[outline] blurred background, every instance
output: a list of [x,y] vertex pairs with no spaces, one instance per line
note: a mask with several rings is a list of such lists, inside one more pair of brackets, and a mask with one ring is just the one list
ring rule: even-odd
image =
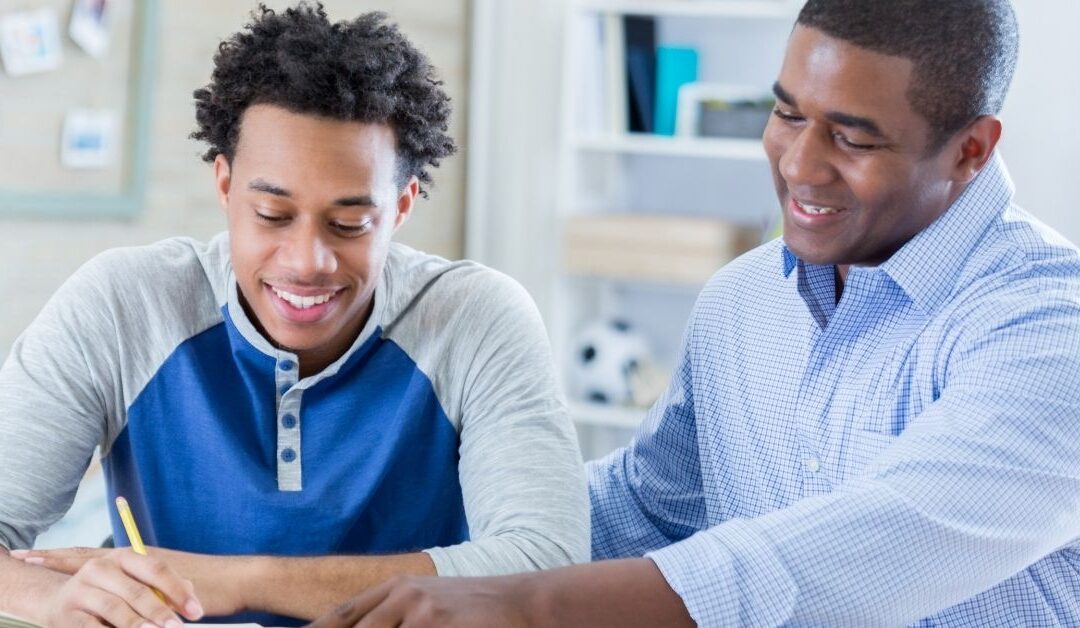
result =
[[[435,172],[435,185],[399,238],[414,247],[450,258],[471,257],[512,275],[529,290],[544,315],[586,459],[600,455],[628,441],[646,408],[663,387],[695,294],[716,267],[776,233],[776,202],[758,138],[786,38],[800,3],[781,0],[325,0],[333,20],[372,10],[386,11],[432,60],[456,106],[451,131],[461,150]],[[211,167],[198,157],[204,148],[187,138],[194,127],[192,91],[208,81],[217,44],[244,24],[256,3],[237,0],[0,0],[0,248],[0,356],[4,355],[59,285],[88,258],[110,247],[142,244],[181,234],[205,240],[225,227],[213,192]],[[1080,213],[1072,210],[1073,153],[1080,136],[1078,42],[1072,31],[1080,20],[1080,3],[1070,0],[1015,0],[1022,36],[1020,65],[1004,114],[1003,153],[1018,187],[1017,202],[1071,240],[1080,242]],[[100,479],[93,471],[69,518],[42,538],[41,544],[98,544],[104,533]],[[291,2],[266,2],[279,10]]]

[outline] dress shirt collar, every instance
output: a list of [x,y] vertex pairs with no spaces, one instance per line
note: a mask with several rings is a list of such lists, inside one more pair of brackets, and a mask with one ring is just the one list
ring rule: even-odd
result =
[[[918,308],[925,312],[933,311],[949,296],[956,284],[957,277],[979,243],[982,235],[994,219],[1002,215],[1011,202],[1015,189],[1001,158],[996,153],[946,212],[928,227],[916,235],[879,268],[897,284]],[[795,268],[805,264],[784,244],[782,248],[782,264],[784,277],[788,277]]]

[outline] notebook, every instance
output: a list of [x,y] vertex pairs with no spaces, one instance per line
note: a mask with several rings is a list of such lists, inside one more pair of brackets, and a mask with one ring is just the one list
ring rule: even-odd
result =
[[16,616],[0,611],[0,628],[39,628],[37,624],[28,621]]
[[[0,611],[0,628],[43,628],[37,624],[14,615]],[[226,626],[232,628],[263,628],[260,624],[250,623],[218,624],[210,624],[188,623],[187,626],[199,627],[218,626]]]

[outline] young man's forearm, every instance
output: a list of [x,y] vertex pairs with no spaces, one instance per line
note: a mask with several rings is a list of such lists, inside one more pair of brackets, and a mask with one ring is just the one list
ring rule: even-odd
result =
[[65,575],[27,565],[20,561],[10,558],[7,550],[0,546],[0,610],[22,617],[40,624],[45,624],[48,603],[69,578]]
[[301,558],[281,557],[255,557],[244,569],[250,575],[244,601],[248,609],[311,620],[331,610],[347,599],[396,575],[436,575],[435,565],[426,553],[379,556],[337,556]]

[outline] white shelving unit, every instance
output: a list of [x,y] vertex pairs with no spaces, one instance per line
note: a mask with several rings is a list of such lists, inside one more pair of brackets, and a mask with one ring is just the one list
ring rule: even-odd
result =
[[684,17],[734,19],[744,18],[757,19],[775,19],[786,20],[792,17],[797,9],[797,4],[786,0],[675,0],[663,1],[609,0],[582,0],[577,3],[576,9],[582,11],[631,15],[651,15],[659,17],[679,16]]
[[625,134],[623,135],[602,135],[575,137],[573,141],[577,150],[587,152],[674,157],[684,157],[760,161],[766,158],[760,141],[741,139],[672,137],[647,134]]
[[[715,218],[750,228],[761,228],[775,209],[775,195],[763,147],[759,140],[662,136],[612,132],[583,122],[596,117],[595,105],[584,91],[591,82],[581,78],[582,67],[598,67],[597,48],[582,49],[582,20],[595,20],[598,25],[610,16],[642,15],[656,18],[657,44],[694,47],[698,52],[699,81],[755,87],[768,94],[781,64],[784,45],[800,4],[787,0],[568,0],[564,34],[563,90],[556,209],[560,234],[545,265],[554,269],[551,307],[545,313],[559,366],[568,371],[574,355],[573,336],[589,320],[612,318],[626,319],[647,338],[659,363],[667,369],[673,363],[684,325],[704,277],[699,282],[667,285],[569,274],[563,267],[566,226],[576,215],[643,214]],[[591,403],[571,397],[570,407],[587,459],[626,441],[645,415],[645,409]],[[572,394],[574,387],[568,378],[565,388]]]
[[584,401],[571,401],[568,406],[571,414],[579,424],[589,426],[598,426],[628,430],[632,430],[638,427],[645,415],[646,411],[639,408],[596,403]]

